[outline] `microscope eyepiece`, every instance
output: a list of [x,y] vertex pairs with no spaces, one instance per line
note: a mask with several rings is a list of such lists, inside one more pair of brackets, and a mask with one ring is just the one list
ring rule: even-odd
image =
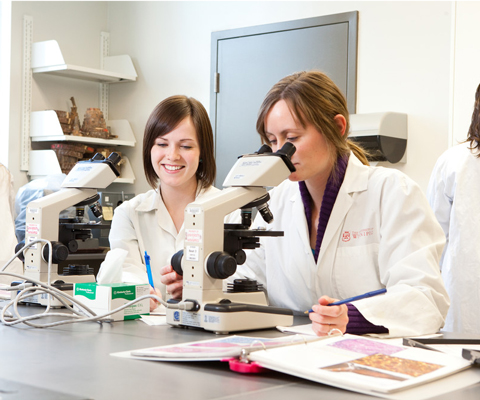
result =
[[120,155],[117,153],[113,152],[108,156],[107,160],[111,162],[114,166],[117,166],[121,159]]
[[272,153],[272,150],[270,146],[266,144],[263,144],[256,153],[257,154]]
[[295,146],[291,143],[290,142],[286,142],[282,147],[282,148],[277,151],[276,154],[288,156],[287,157],[290,159],[293,154],[294,154],[296,150]]
[[105,159],[105,157],[100,153],[96,153],[91,159],[91,161],[101,161]]

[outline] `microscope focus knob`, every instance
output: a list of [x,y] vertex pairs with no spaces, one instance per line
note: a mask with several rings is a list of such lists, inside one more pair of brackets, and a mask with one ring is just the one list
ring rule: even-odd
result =
[[215,279],[225,279],[236,273],[237,263],[234,257],[224,252],[213,252],[208,258],[206,268],[209,276]]
[[[69,254],[68,248],[63,244],[59,242],[51,242],[52,244],[52,263],[58,264],[61,261],[65,261],[67,258]],[[43,259],[48,262],[49,248],[46,244],[43,248]]]
[[[16,253],[25,246],[25,241],[23,240],[16,245],[15,249],[15,253]],[[25,259],[24,254],[23,252],[19,254],[18,257],[23,263]]]
[[180,250],[172,256],[171,260],[171,264],[173,268],[173,269],[178,275],[183,276],[183,271],[181,263],[184,254],[184,250]]

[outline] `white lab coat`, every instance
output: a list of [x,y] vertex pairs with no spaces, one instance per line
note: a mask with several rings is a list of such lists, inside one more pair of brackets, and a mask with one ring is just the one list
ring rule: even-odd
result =
[[[165,287],[160,281],[160,269],[170,264],[171,257],[178,251],[184,249],[184,226],[177,232],[175,225],[158,191],[151,190],[143,194],[138,195],[132,199],[123,203],[115,209],[109,236],[109,240],[111,249],[120,248],[126,250],[128,254],[123,266],[123,273],[124,279],[134,283],[149,283],[144,262],[144,253],[146,250],[150,258],[152,274],[155,287],[161,291],[165,299]],[[197,200],[220,190],[212,186],[205,190],[201,190],[197,196]],[[226,217],[225,222],[239,222],[239,211]]]
[[[1,226],[0,255],[0,269],[2,269],[15,253],[15,247],[17,244],[15,233],[14,219],[13,214],[14,199],[13,180],[11,174],[3,164],[0,164],[0,222]],[[5,272],[11,272],[23,275],[23,263],[16,257],[6,269]],[[2,275],[0,278],[0,283],[9,283],[13,280],[18,280],[18,278]]]
[[307,222],[304,208],[297,182],[286,181],[271,191],[270,207],[275,221],[267,226],[259,215],[252,226],[263,226],[270,230],[284,230],[284,237],[274,237],[262,239],[262,247],[247,254],[247,263],[239,267],[237,277],[244,276],[255,278],[267,288],[270,304],[303,312],[318,302],[318,298],[324,295],[342,299],[385,287],[388,294],[358,301],[354,303],[365,318],[374,324],[386,326],[392,336],[406,336],[433,333],[443,326],[449,303],[438,265],[445,241],[443,233],[418,185],[398,170],[365,166],[351,153],[345,176],[327,226],[317,263],[315,263],[310,245]]
[[451,306],[447,316],[444,330],[449,331],[475,333],[480,333],[480,232],[480,215],[478,208],[480,197],[480,159],[469,149],[470,143],[464,143],[448,149],[438,160],[432,173],[428,189],[427,196],[431,206],[437,218],[445,233],[447,242],[442,258],[441,265],[442,275],[451,300]]

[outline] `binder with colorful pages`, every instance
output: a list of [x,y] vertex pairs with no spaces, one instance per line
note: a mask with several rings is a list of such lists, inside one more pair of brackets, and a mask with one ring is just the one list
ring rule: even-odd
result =
[[339,335],[320,338],[290,336],[272,339],[241,336],[231,336],[214,339],[131,351],[129,358],[163,361],[197,361],[236,360],[238,364],[251,364],[324,384],[357,392],[378,396],[394,393],[443,378],[468,368],[472,365],[471,361],[450,354],[402,345],[400,341],[395,342],[352,335]]

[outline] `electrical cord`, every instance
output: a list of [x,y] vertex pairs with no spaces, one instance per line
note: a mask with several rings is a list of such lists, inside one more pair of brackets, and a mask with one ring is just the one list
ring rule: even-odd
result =
[[[165,306],[166,308],[182,310],[193,310],[197,305],[192,301],[183,301],[176,304],[172,304],[168,303],[156,295],[151,294],[142,296],[106,313],[98,315],[92,310],[77,299],[56,288],[51,285],[52,246],[49,240],[41,239],[37,239],[23,246],[0,270],[0,275],[12,276],[25,281],[22,285],[12,286],[3,290],[18,291],[17,295],[1,308],[0,320],[4,325],[11,326],[22,323],[35,328],[45,328],[80,322],[112,322],[107,317],[145,299],[153,299]],[[38,243],[44,243],[49,246],[48,263],[48,273],[47,284],[22,275],[4,271],[23,251]],[[18,304],[33,295],[39,295],[46,292],[48,298],[46,308],[44,312],[28,316],[22,316],[19,311]],[[70,313],[58,312],[50,312],[52,299],[59,301]],[[61,317],[68,318],[63,320],[41,324],[31,322],[46,317]],[[7,311],[13,307],[13,313]]]

